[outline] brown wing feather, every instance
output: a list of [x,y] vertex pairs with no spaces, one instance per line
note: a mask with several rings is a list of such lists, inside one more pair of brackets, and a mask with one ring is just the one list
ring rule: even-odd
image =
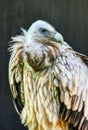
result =
[[23,107],[24,101],[23,86],[22,77],[23,79],[22,74],[23,76],[23,70],[22,72],[23,63],[18,59],[20,58],[16,57],[16,53],[13,53],[9,63],[9,77],[10,87],[13,98],[14,105],[18,113],[20,114],[21,111]]
[[75,127],[80,130],[84,130],[88,129],[88,78],[88,66],[87,68],[88,62],[88,57],[86,56],[73,51],[66,48],[66,51],[65,49],[63,54],[63,51],[58,58],[57,63],[56,61],[55,72],[55,76],[57,80],[58,78],[58,84],[60,91],[60,96],[57,98],[60,98],[60,105],[61,103],[60,112],[60,118],[65,121],[72,124]]

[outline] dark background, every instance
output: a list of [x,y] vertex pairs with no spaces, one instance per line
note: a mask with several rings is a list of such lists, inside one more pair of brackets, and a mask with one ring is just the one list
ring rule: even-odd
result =
[[26,128],[21,125],[19,117],[15,111],[12,101],[8,81],[8,68],[9,56],[9,52],[7,51],[8,45],[8,41],[10,41],[10,37],[21,33],[20,28],[22,27],[26,29],[28,29],[32,22],[36,20],[41,19],[50,22],[64,37],[65,41],[66,41],[76,50],[87,55],[88,55],[88,0],[0,0],[0,130],[26,130]]

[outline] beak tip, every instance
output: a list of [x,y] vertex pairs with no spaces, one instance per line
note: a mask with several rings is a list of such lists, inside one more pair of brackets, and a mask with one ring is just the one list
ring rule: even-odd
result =
[[62,43],[63,43],[64,40],[62,35],[61,34],[57,32],[54,36],[54,38],[57,42]]

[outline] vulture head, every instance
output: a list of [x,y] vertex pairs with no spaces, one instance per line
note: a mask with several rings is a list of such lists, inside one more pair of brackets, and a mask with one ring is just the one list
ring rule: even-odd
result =
[[[25,61],[28,62],[29,65],[35,70],[37,70],[42,69],[46,67],[51,66],[52,62],[53,63],[57,56],[59,51],[59,43],[60,45],[62,44],[64,40],[63,41],[63,36],[55,30],[55,28],[48,23],[44,21],[40,20],[39,20],[35,22],[30,26],[31,27],[27,30],[29,31],[24,31],[26,30],[22,29],[23,31],[23,35],[12,38],[13,42],[17,43],[17,46],[16,47],[19,57],[22,57],[24,62]],[[14,45],[13,47],[15,47]],[[20,48],[20,52],[19,50]]]
[[28,36],[29,34],[30,38],[36,42],[47,43],[47,41],[51,40],[54,41],[61,43],[63,42],[63,38],[61,34],[56,31],[55,28],[48,23],[44,21],[40,20],[39,20],[35,22],[31,25],[31,26],[28,31]]

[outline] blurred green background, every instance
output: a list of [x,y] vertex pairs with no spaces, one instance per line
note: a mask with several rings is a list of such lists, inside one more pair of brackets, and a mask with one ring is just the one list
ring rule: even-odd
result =
[[35,20],[41,19],[47,21],[53,25],[56,29],[56,30],[62,34],[66,42],[68,42],[75,50],[85,54],[88,55],[88,0],[0,0],[0,130],[25,130],[27,129],[23,127],[20,122],[19,117],[15,111],[12,101],[8,81],[8,71],[9,53],[7,50],[8,46],[9,46],[8,42],[11,40],[10,37],[21,33],[20,28],[22,27],[26,29],[28,29],[32,22],[37,21]]

